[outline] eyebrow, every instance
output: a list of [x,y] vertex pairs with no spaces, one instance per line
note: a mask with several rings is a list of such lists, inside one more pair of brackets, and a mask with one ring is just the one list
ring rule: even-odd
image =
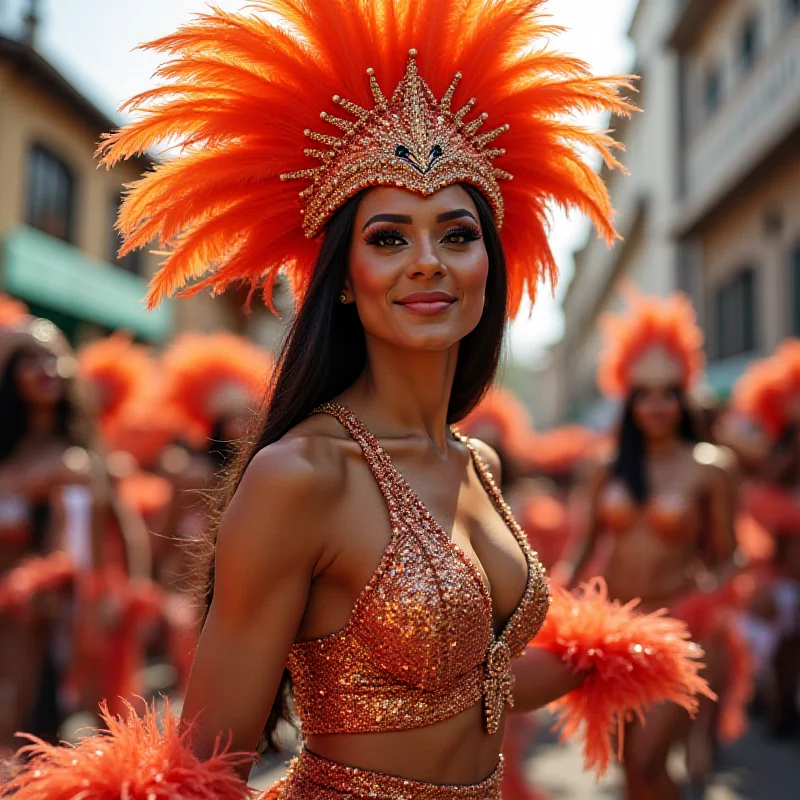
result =
[[468,217],[472,219],[476,222],[478,221],[472,213],[466,209],[462,208],[440,214],[436,217],[437,222],[445,222],[464,217]]
[[[362,232],[372,225],[379,222],[386,222],[409,225],[413,223],[412,216],[406,215],[385,213],[383,214],[376,214],[367,221],[362,228]],[[469,217],[477,222],[475,217],[469,210],[461,208],[450,211],[437,215],[436,221],[441,223],[464,217]]]
[[407,215],[385,213],[383,214],[377,214],[370,218],[364,225],[362,229],[362,232],[374,223],[381,222],[389,222],[397,224],[403,224],[410,225],[413,221],[411,216]]

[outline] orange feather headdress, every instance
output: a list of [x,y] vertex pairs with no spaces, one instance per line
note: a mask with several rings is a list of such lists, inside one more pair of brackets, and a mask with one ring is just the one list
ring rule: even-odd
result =
[[247,339],[230,333],[186,333],[176,339],[163,356],[166,403],[174,409],[185,433],[194,441],[201,441],[212,432],[215,417],[224,410],[225,403],[235,395],[235,400],[247,403],[257,403],[265,389],[272,363],[269,354]]
[[0,292],[0,332],[4,329],[13,328],[25,322],[28,318],[29,313],[28,308],[24,303]]
[[128,334],[116,333],[108,337],[96,340],[83,347],[78,356],[78,369],[80,377],[89,385],[99,424],[105,431],[128,405],[133,404],[149,390],[155,378],[155,365],[144,346],[136,344]]
[[613,397],[625,397],[642,379],[673,380],[684,389],[688,389],[697,378],[705,366],[702,331],[697,324],[695,310],[689,298],[680,293],[674,293],[665,299],[643,295],[626,286],[626,295],[630,306],[627,313],[604,315],[600,323],[607,342],[599,360],[597,382],[602,392]]
[[536,471],[547,475],[558,476],[570,473],[584,460],[593,456],[602,438],[599,434],[588,428],[578,425],[566,425],[564,426],[535,434],[530,443],[528,458],[531,465]]
[[488,444],[499,447],[506,457],[524,457],[526,445],[533,433],[533,423],[528,409],[515,394],[506,389],[494,387],[485,395],[474,409],[459,424],[459,429],[466,435],[486,439]]
[[791,339],[783,342],[772,356],[758,361],[751,365],[738,380],[734,388],[732,404],[734,408],[761,426],[768,435],[778,439],[792,420],[792,406],[800,403],[800,339]]
[[[546,237],[550,205],[586,212],[606,241],[615,238],[611,205],[605,186],[583,157],[587,149],[600,151],[609,167],[619,166],[611,151],[618,146],[608,134],[587,129],[573,117],[590,110],[626,114],[633,108],[618,92],[631,86],[624,77],[594,78],[585,62],[548,48],[546,39],[560,30],[542,17],[543,0],[251,0],[248,13],[228,13],[214,7],[171,35],[144,46],[169,58],[156,74],[164,83],[131,99],[124,107],[141,118],[107,137],[97,152],[107,166],[163,144],[175,144],[178,153],[132,186],[117,221],[125,240],[122,254],[157,239],[168,255],[150,285],[149,306],[176,292],[220,291],[239,281],[261,289],[268,303],[278,271],[285,270],[299,291],[307,284],[318,248],[316,236],[341,204],[367,186],[399,186],[424,195],[458,182],[472,183],[487,196],[501,230],[508,268],[509,310],[514,315],[526,290],[532,295],[541,276],[555,277],[556,265]],[[480,130],[488,116],[494,128]]]

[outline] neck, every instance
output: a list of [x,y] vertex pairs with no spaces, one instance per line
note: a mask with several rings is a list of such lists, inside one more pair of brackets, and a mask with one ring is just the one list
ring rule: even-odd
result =
[[446,451],[448,438],[447,412],[454,379],[459,345],[440,351],[411,352],[391,347],[380,341],[367,339],[367,365],[361,376],[346,394],[346,399],[367,410],[366,417],[379,426],[399,435],[418,434],[425,435],[440,452]]
[[33,438],[40,439],[49,437],[55,434],[56,430],[56,417],[55,410],[51,407],[34,407],[29,408],[28,415],[29,427],[29,431],[28,435]]
[[646,440],[646,450],[648,456],[657,458],[673,454],[679,449],[680,443],[678,438],[672,435],[667,437],[651,438]]

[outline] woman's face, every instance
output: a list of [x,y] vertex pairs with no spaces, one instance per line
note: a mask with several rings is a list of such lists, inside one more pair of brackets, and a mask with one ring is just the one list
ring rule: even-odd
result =
[[58,357],[45,348],[35,345],[25,349],[17,364],[16,377],[17,389],[24,402],[33,407],[40,408],[54,407],[63,397],[65,388],[63,379],[58,373]]
[[367,193],[361,202],[355,221],[345,293],[348,302],[356,302],[359,316],[367,334],[397,347],[412,350],[444,350],[459,342],[477,326],[483,312],[489,263],[476,206],[462,186],[453,185],[425,198],[397,188],[376,188]]
[[673,386],[643,386],[638,389],[633,405],[634,422],[647,439],[662,439],[676,434],[680,424],[681,414],[681,408],[677,392]]

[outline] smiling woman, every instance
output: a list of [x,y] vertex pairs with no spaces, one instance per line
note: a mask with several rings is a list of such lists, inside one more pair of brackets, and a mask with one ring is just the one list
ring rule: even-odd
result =
[[[151,288],[151,304],[180,289],[191,292],[246,281],[269,296],[278,271],[286,271],[298,295],[297,312],[274,373],[262,418],[222,494],[217,522],[206,552],[205,619],[183,709],[194,754],[212,762],[220,731],[229,731],[233,748],[250,753],[270,738],[292,695],[304,744],[285,781],[268,794],[286,800],[500,798],[502,728],[509,709],[528,711],[580,688],[602,650],[603,597],[591,606],[590,637],[573,624],[568,655],[552,637],[548,648],[526,647],[544,624],[550,594],[544,571],[496,486],[500,468],[495,451],[451,428],[476,405],[494,378],[506,322],[542,277],[556,275],[545,227],[551,203],[578,208],[589,214],[604,237],[614,236],[606,187],[579,154],[594,145],[614,167],[613,140],[566,118],[571,112],[595,109],[626,113],[631,106],[617,95],[625,79],[593,77],[583,62],[548,49],[541,0],[257,0],[246,15],[213,10],[149,47],[168,55],[160,74],[166,83],[130,101],[144,116],[105,140],[99,151],[108,166],[166,138],[182,142],[181,155],[145,176],[126,199],[119,221],[129,250],[158,239],[169,253]],[[649,681],[650,690],[603,703],[594,743],[605,756],[613,716],[647,699],[693,703],[697,664],[680,628],[655,628],[671,680]],[[649,665],[622,657],[626,685],[636,690]],[[588,707],[599,682],[592,680],[578,701]],[[580,600],[560,619],[582,619]]]

